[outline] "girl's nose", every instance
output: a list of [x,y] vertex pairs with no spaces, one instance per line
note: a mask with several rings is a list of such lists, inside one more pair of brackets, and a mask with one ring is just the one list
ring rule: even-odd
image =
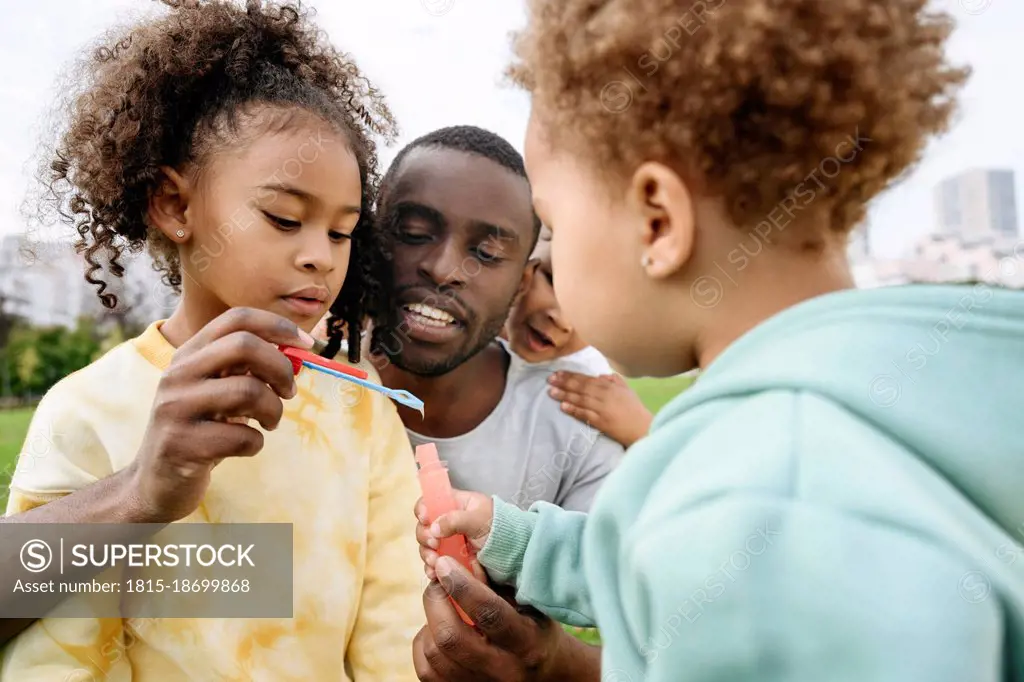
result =
[[297,256],[297,263],[300,268],[314,272],[328,272],[334,268],[334,262],[335,251],[328,235],[312,235],[303,241],[302,247]]

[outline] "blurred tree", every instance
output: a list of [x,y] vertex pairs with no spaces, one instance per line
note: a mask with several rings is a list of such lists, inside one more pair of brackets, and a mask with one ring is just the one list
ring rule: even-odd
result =
[[[103,355],[127,339],[125,329],[129,325],[116,324],[104,335],[97,350],[92,357],[93,361],[97,360]],[[133,332],[130,336],[135,336],[138,334]]]
[[10,382],[10,394],[25,397],[39,397],[62,378],[84,367],[92,361],[100,347],[100,341],[95,322],[89,318],[81,318],[73,331],[62,327],[33,327],[23,323],[16,325],[12,330],[2,359],[6,366]]
[[22,299],[0,291],[0,350],[3,350],[7,345],[10,334],[15,326],[23,319],[14,312],[12,304]]
[[9,361],[7,349],[10,335],[18,324],[24,323],[23,319],[13,311],[12,303],[17,302],[18,298],[7,293],[0,291],[0,396],[4,397],[13,395],[12,380],[11,376],[13,363]]
[[41,383],[37,375],[41,362],[38,351],[32,346],[27,346],[19,355],[16,360],[17,372],[16,377],[22,385],[30,388]]

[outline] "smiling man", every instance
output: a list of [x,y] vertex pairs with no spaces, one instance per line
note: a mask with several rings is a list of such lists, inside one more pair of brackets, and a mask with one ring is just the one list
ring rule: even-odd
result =
[[[551,365],[532,367],[518,358],[497,338],[525,281],[527,261],[537,241],[541,224],[535,215],[522,158],[506,140],[477,127],[461,126],[439,130],[417,139],[400,152],[383,180],[378,203],[381,223],[392,242],[393,282],[397,305],[390,319],[375,332],[380,345],[375,363],[386,386],[410,391],[425,401],[426,415],[399,408],[413,445],[433,441],[448,464],[453,486],[502,496],[524,507],[541,500],[584,512],[623,452],[619,445],[561,411],[547,393]],[[428,623],[417,637],[413,651],[418,673],[423,680],[598,680],[601,650],[580,643],[537,612],[524,612],[483,584],[459,574],[429,586],[423,599]],[[464,625],[446,597],[445,588],[477,623],[477,630]]]
[[414,445],[433,441],[449,465],[453,486],[502,496],[525,508],[539,499],[572,510],[587,511],[601,483],[622,454],[622,447],[562,412],[548,396],[547,378],[556,366],[533,367],[516,357],[498,337],[525,279],[526,263],[538,239],[540,224],[532,209],[530,190],[520,154],[500,136],[475,127],[461,126],[439,130],[415,140],[399,154],[383,181],[379,201],[381,223],[392,241],[394,292],[398,304],[391,318],[377,334],[381,340],[377,363],[383,382],[391,388],[408,390],[425,401],[426,416],[402,407],[402,416]]

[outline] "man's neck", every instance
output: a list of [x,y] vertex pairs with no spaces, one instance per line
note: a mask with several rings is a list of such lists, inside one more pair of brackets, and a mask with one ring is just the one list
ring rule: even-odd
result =
[[494,411],[504,394],[510,357],[500,344],[494,342],[463,364],[443,375],[432,377],[418,376],[391,364],[380,370],[381,382],[391,389],[405,389],[424,401],[424,418],[416,411],[401,406],[397,407],[405,427],[423,436],[435,438],[453,438],[467,433],[475,428]]

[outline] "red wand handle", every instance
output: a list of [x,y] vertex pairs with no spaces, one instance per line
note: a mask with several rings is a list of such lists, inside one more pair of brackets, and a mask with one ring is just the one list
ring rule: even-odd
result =
[[292,364],[294,374],[298,375],[303,363],[309,363],[361,379],[368,379],[369,375],[366,371],[351,366],[336,362],[302,349],[283,345],[278,348],[288,357]]

